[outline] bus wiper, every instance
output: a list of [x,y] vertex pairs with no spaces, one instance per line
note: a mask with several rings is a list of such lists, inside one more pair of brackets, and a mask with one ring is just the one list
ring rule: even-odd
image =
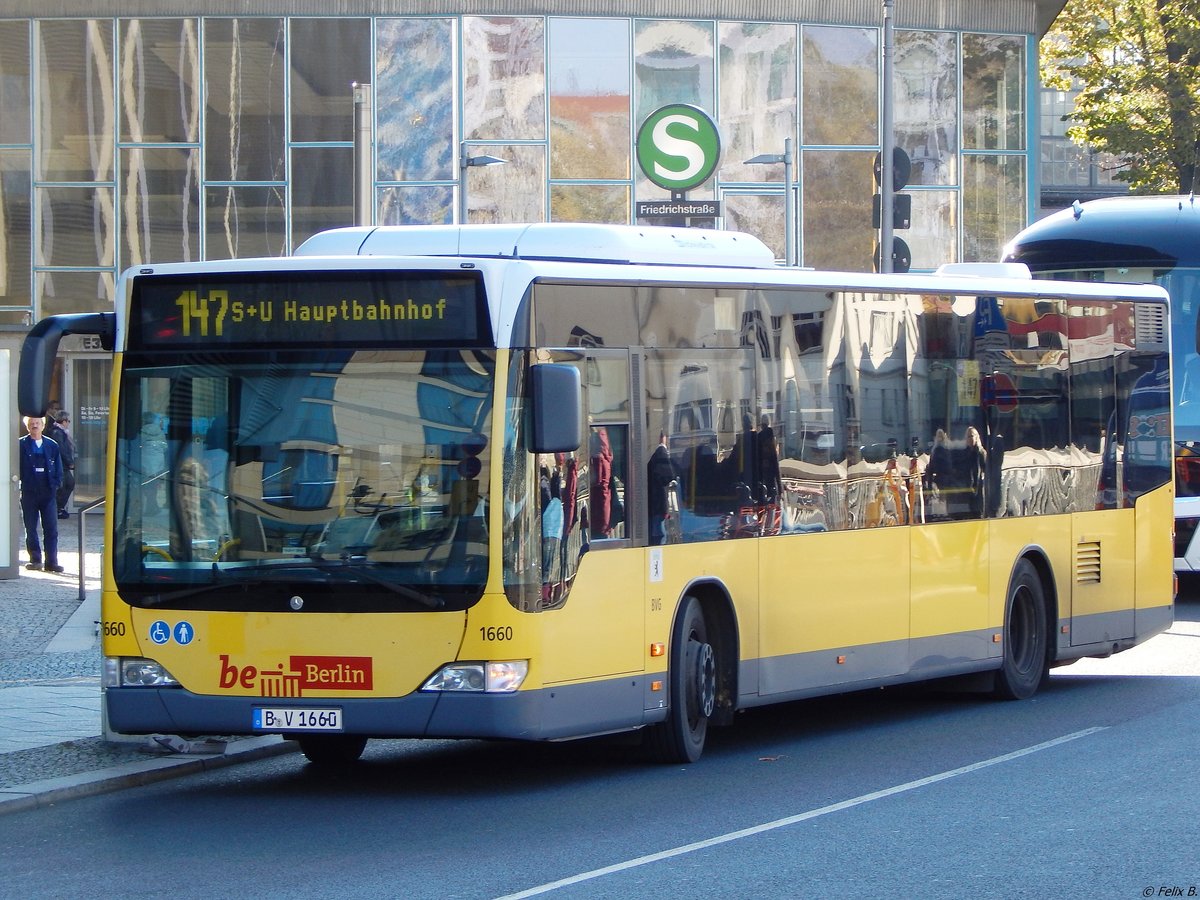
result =
[[154,594],[145,598],[143,602],[147,607],[158,606],[178,600],[228,588],[237,588],[256,587],[266,583],[266,579],[240,580],[218,580],[217,576],[220,570],[214,561],[212,569],[212,580],[206,583],[163,593]]
[[360,575],[367,580],[401,596],[419,603],[430,609],[439,610],[445,606],[442,598],[430,596],[405,585],[395,583],[383,578],[362,566],[351,567],[351,558],[343,557],[336,563],[317,554],[310,554],[308,558],[314,567],[323,572],[352,575]]

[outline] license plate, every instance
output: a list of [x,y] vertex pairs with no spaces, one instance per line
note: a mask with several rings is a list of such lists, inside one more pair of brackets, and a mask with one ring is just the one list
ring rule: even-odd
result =
[[282,708],[253,708],[253,730],[279,732],[308,731],[338,732],[343,731],[342,710],[335,708],[315,708],[286,707]]

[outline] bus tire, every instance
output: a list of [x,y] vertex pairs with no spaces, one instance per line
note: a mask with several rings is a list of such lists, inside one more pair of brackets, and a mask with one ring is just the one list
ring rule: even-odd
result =
[[1002,667],[995,673],[993,692],[996,698],[1008,700],[1023,700],[1033,696],[1049,675],[1048,644],[1049,636],[1044,586],[1038,571],[1028,559],[1021,559],[1014,569],[1007,596],[1004,626]]
[[333,768],[348,766],[358,761],[364,751],[367,740],[366,736],[354,735],[311,735],[295,738],[302,752],[311,763],[317,766]]
[[647,736],[649,749],[654,759],[660,762],[675,764],[696,762],[704,749],[710,718],[714,712],[716,700],[718,664],[716,648],[708,639],[708,628],[699,599],[689,595],[684,598],[672,637],[668,676],[669,692],[669,712],[666,720],[651,727]]

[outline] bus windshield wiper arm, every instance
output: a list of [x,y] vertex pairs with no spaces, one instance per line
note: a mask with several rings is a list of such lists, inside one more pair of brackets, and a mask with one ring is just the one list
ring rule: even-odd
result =
[[314,567],[323,572],[352,575],[360,575],[367,580],[403,597],[413,600],[430,609],[439,610],[443,608],[444,602],[441,598],[430,596],[405,585],[392,582],[372,572],[364,566],[352,566],[349,558],[343,558],[337,563],[318,555],[310,555],[308,558]]

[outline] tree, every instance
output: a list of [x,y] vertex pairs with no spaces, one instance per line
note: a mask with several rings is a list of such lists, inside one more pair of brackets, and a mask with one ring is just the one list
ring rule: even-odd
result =
[[1074,141],[1116,156],[1126,168],[1116,175],[1138,193],[1193,192],[1198,188],[1200,153],[1200,0],[1070,0],[1041,44],[1042,78],[1045,85],[1063,90],[1081,89],[1067,134]]

